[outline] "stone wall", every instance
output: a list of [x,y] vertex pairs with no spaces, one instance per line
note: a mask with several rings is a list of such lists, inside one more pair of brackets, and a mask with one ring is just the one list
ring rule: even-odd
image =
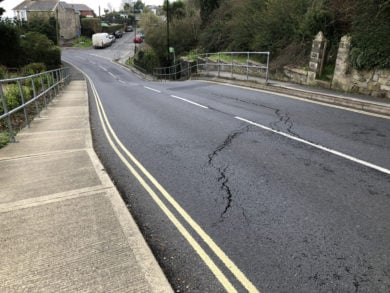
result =
[[349,92],[351,92],[369,95],[376,97],[385,98],[390,98],[390,70],[384,70],[379,69],[367,71],[367,70],[362,71],[358,71],[353,69],[349,78],[350,84]]
[[296,68],[292,66],[284,66],[283,71],[285,77],[288,77],[283,81],[291,81],[298,84],[307,84],[308,76],[308,71],[304,69]]
[[335,70],[332,83],[332,89],[342,90],[348,92],[358,93],[377,97],[390,98],[390,70],[381,69],[367,70],[360,70],[352,69],[349,62],[349,54],[351,39],[348,35],[341,38],[341,39],[338,51]]

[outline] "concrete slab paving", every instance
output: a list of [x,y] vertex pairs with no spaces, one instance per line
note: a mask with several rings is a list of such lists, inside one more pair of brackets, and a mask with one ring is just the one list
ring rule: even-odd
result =
[[17,143],[5,147],[0,153],[0,159],[10,159],[14,157],[22,156],[26,154],[33,155],[43,154],[48,152],[65,151],[75,149],[83,149],[92,147],[91,146],[89,134],[89,129],[77,129],[73,130],[57,132],[55,131],[41,132],[27,132],[19,133],[17,139]]
[[89,117],[79,116],[79,119],[72,119],[72,117],[57,117],[53,119],[48,120],[47,116],[41,116],[41,118],[35,119],[29,130],[31,132],[55,131],[67,130],[86,129],[89,125]]
[[17,135],[17,143],[11,144],[0,150],[0,260],[0,292],[172,292],[172,289],[116,189],[102,166],[93,149],[88,116],[88,100],[85,81],[73,81],[49,106],[47,110],[42,111],[41,118],[33,121],[30,128],[26,128]]
[[0,161],[0,168],[2,171],[0,174],[0,180],[3,186],[0,191],[0,203],[13,201],[55,193],[99,185],[101,184],[88,154],[84,149],[79,151],[63,152],[54,152],[54,153],[3,160]]
[[[19,292],[23,287],[23,291],[78,292],[86,290],[92,292],[108,292],[113,291],[128,292],[130,284],[133,292],[150,292],[151,288],[142,273],[137,267],[137,262],[133,252],[127,241],[109,200],[104,193],[96,193],[85,197],[73,198],[61,201],[23,209],[12,210],[0,214],[0,225],[2,244],[4,248],[0,250],[0,257],[3,261],[0,270],[0,284],[4,284],[3,292],[10,291]],[[12,280],[8,279],[4,280],[1,276],[12,276]]]

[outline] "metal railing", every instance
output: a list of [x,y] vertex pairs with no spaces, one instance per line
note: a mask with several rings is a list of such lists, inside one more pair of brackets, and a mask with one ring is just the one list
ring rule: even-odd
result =
[[179,62],[170,67],[166,67],[154,68],[153,71],[153,76],[158,79],[165,80],[183,80],[188,79],[191,75],[192,68],[196,68],[196,66],[191,65],[193,66],[186,65],[188,66],[182,66],[185,64],[189,64],[184,62],[183,62]]
[[192,74],[198,74],[215,75],[219,77],[239,78],[243,78],[247,80],[252,79],[256,80],[260,78],[265,80],[265,83],[268,83],[269,75],[269,70],[270,52],[220,52],[216,53],[209,53],[197,55],[193,62],[187,61],[182,61],[170,67],[155,68],[153,71],[153,75],[158,79],[171,80],[178,80],[190,78]]
[[[0,126],[2,124],[8,128],[11,142],[15,142],[14,126],[12,119],[15,115],[20,119],[24,119],[25,126],[30,127],[30,116],[39,117],[41,111],[43,107],[46,109],[48,104],[70,80],[70,72],[69,68],[61,68],[24,77],[13,78],[0,80]],[[16,115],[22,111],[24,114]],[[36,108],[31,112],[31,107]],[[6,121],[5,125],[3,122],[4,118]]]

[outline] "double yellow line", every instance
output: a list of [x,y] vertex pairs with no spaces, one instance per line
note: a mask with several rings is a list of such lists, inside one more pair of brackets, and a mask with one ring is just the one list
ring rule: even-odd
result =
[[[103,107],[101,100],[93,83],[86,73],[79,69],[88,79],[96,102],[99,118],[101,122],[103,130],[111,147],[130,172],[138,181],[188,242],[204,262],[227,292],[237,292],[237,290],[217,265],[179,220],[164,203],[151,187],[142,177],[147,178],[156,189],[172,206],[176,211],[184,220],[196,233],[234,276],[248,292],[260,292],[223,251],[212,239],[191,217],[176,201],[158,182],[127,149],[118,138],[111,126]],[[139,171],[135,170],[135,165]],[[121,152],[118,147],[123,151]],[[126,158],[122,153],[126,155]]]

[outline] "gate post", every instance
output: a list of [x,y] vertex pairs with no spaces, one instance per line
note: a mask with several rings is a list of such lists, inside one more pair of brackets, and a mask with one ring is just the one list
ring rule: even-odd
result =
[[312,48],[310,56],[309,68],[308,73],[307,80],[308,84],[312,84],[315,83],[315,80],[318,75],[321,75],[323,68],[323,66],[327,44],[327,40],[322,32],[320,31],[316,36],[312,44]]

